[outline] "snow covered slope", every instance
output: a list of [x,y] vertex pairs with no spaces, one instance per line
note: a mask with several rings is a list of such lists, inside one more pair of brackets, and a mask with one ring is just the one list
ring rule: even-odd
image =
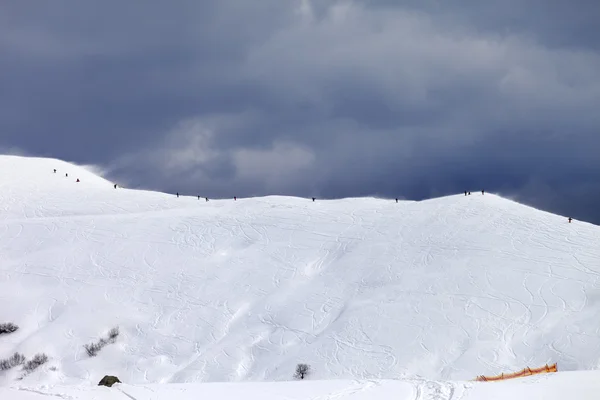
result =
[[282,400],[476,400],[596,400],[600,391],[600,375],[596,370],[583,372],[568,372],[509,381],[489,383],[455,382],[442,382],[419,380],[356,380],[352,381],[340,380],[293,382],[178,384],[161,385],[157,384],[136,386],[128,385],[116,385],[111,388],[101,387],[68,386],[46,387],[17,387],[9,389],[0,388],[0,398],[15,400],[46,400],[53,399],[86,400],[160,400],[164,399],[189,400],[205,399],[210,400]]
[[[468,380],[482,374],[496,374],[558,361],[559,370],[594,369],[600,361],[600,227],[543,212],[490,194],[459,195],[419,202],[399,202],[368,198],[325,201],[273,196],[265,198],[212,200],[120,189],[85,169],[54,160],[0,156],[0,304],[0,322],[13,322],[21,327],[17,332],[0,336],[0,359],[19,351],[29,358],[38,353],[47,353],[49,362],[28,375],[19,367],[0,372],[0,385],[23,384],[96,384],[103,375],[112,374],[129,384],[214,381],[290,381],[298,362],[311,364],[309,379],[391,379],[420,376],[430,379]],[[88,357],[82,345],[97,340],[116,325],[121,332],[115,344],[108,344],[95,358]]]

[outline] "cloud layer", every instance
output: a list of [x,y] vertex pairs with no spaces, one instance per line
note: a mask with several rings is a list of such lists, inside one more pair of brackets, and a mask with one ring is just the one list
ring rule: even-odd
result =
[[33,4],[25,0],[0,7],[0,146],[102,166],[117,181],[128,185],[211,197],[277,194],[331,197],[375,195],[416,199],[482,188],[513,196],[540,207],[600,223],[600,213],[595,205],[599,199],[600,158],[596,154],[600,141],[600,32],[596,27],[600,2],[583,0],[576,5],[558,1],[510,0],[491,5],[473,0],[458,3],[429,0],[391,1],[191,1],[126,3],[110,0],[99,3],[88,1]]

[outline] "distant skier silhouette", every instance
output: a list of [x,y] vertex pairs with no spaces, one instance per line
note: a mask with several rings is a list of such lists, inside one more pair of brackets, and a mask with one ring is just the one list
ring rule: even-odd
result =
[[205,197],[205,201],[208,202],[209,201],[208,197]]
[[177,191],[176,195],[178,199],[179,197],[179,193]]
[[465,196],[467,196],[467,191],[464,191]]
[[480,191],[482,192],[482,195],[484,195],[484,190]]
[[396,203],[398,203],[398,198],[395,199]]
[[569,223],[573,222],[572,221],[572,219],[570,216],[568,219]]
[[235,197],[234,195],[234,201],[238,200],[237,199],[236,195]]
[[66,172],[65,177],[68,177],[68,173],[67,174]]
[[200,200],[200,196],[199,195],[197,196],[198,200]]
[[315,202],[315,197],[312,197],[312,201]]
[[117,184],[114,184],[114,189],[117,189]]
[[55,168],[54,170],[53,170],[55,174],[57,171]]
[[76,181],[76,182],[80,182],[80,181],[79,177]]

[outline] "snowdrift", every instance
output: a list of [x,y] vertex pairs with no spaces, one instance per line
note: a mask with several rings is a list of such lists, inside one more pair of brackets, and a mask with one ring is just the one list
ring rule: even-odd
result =
[[[467,381],[479,376],[520,370],[526,366],[558,363],[559,371],[595,369],[600,358],[600,246],[600,227],[537,210],[491,194],[458,195],[418,202],[365,198],[326,201],[274,196],[260,198],[213,200],[121,189],[86,169],[56,160],[0,156],[0,304],[0,321],[17,323],[19,331],[0,337],[0,359],[18,352],[29,358],[40,352],[48,355],[49,361],[28,374],[19,367],[0,372],[0,385],[78,384],[94,385],[106,374],[118,376],[125,383],[139,385],[194,382],[291,381],[297,362],[311,364],[309,381],[328,379],[417,379]],[[90,358],[83,347],[106,336],[109,329],[119,326],[120,337]]]
[[43,400],[56,399],[83,400],[123,400],[127,399],[144,400],[195,400],[199,399],[214,400],[232,400],[236,399],[253,400],[374,400],[528,400],[538,399],[549,400],[596,400],[600,389],[600,374],[596,372],[571,372],[523,378],[516,380],[488,383],[442,382],[418,380],[393,381],[389,380],[343,380],[292,382],[178,384],[160,385],[116,385],[111,388],[73,386],[0,388],[0,398],[14,400]]

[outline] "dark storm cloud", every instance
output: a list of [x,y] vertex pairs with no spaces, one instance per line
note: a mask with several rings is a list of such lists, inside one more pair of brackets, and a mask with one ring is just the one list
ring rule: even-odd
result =
[[484,187],[554,211],[600,222],[595,203],[600,197],[595,184],[600,176],[600,161],[594,152],[600,141],[600,30],[596,29],[600,3],[529,0],[509,0],[495,4],[470,0],[458,3],[427,0],[393,1],[294,1],[264,0],[253,2],[219,1],[134,2],[57,2],[41,4],[26,1],[0,5],[0,146],[102,166],[112,177],[131,186],[212,196],[257,195],[272,193],[328,197],[370,195],[422,198]]

